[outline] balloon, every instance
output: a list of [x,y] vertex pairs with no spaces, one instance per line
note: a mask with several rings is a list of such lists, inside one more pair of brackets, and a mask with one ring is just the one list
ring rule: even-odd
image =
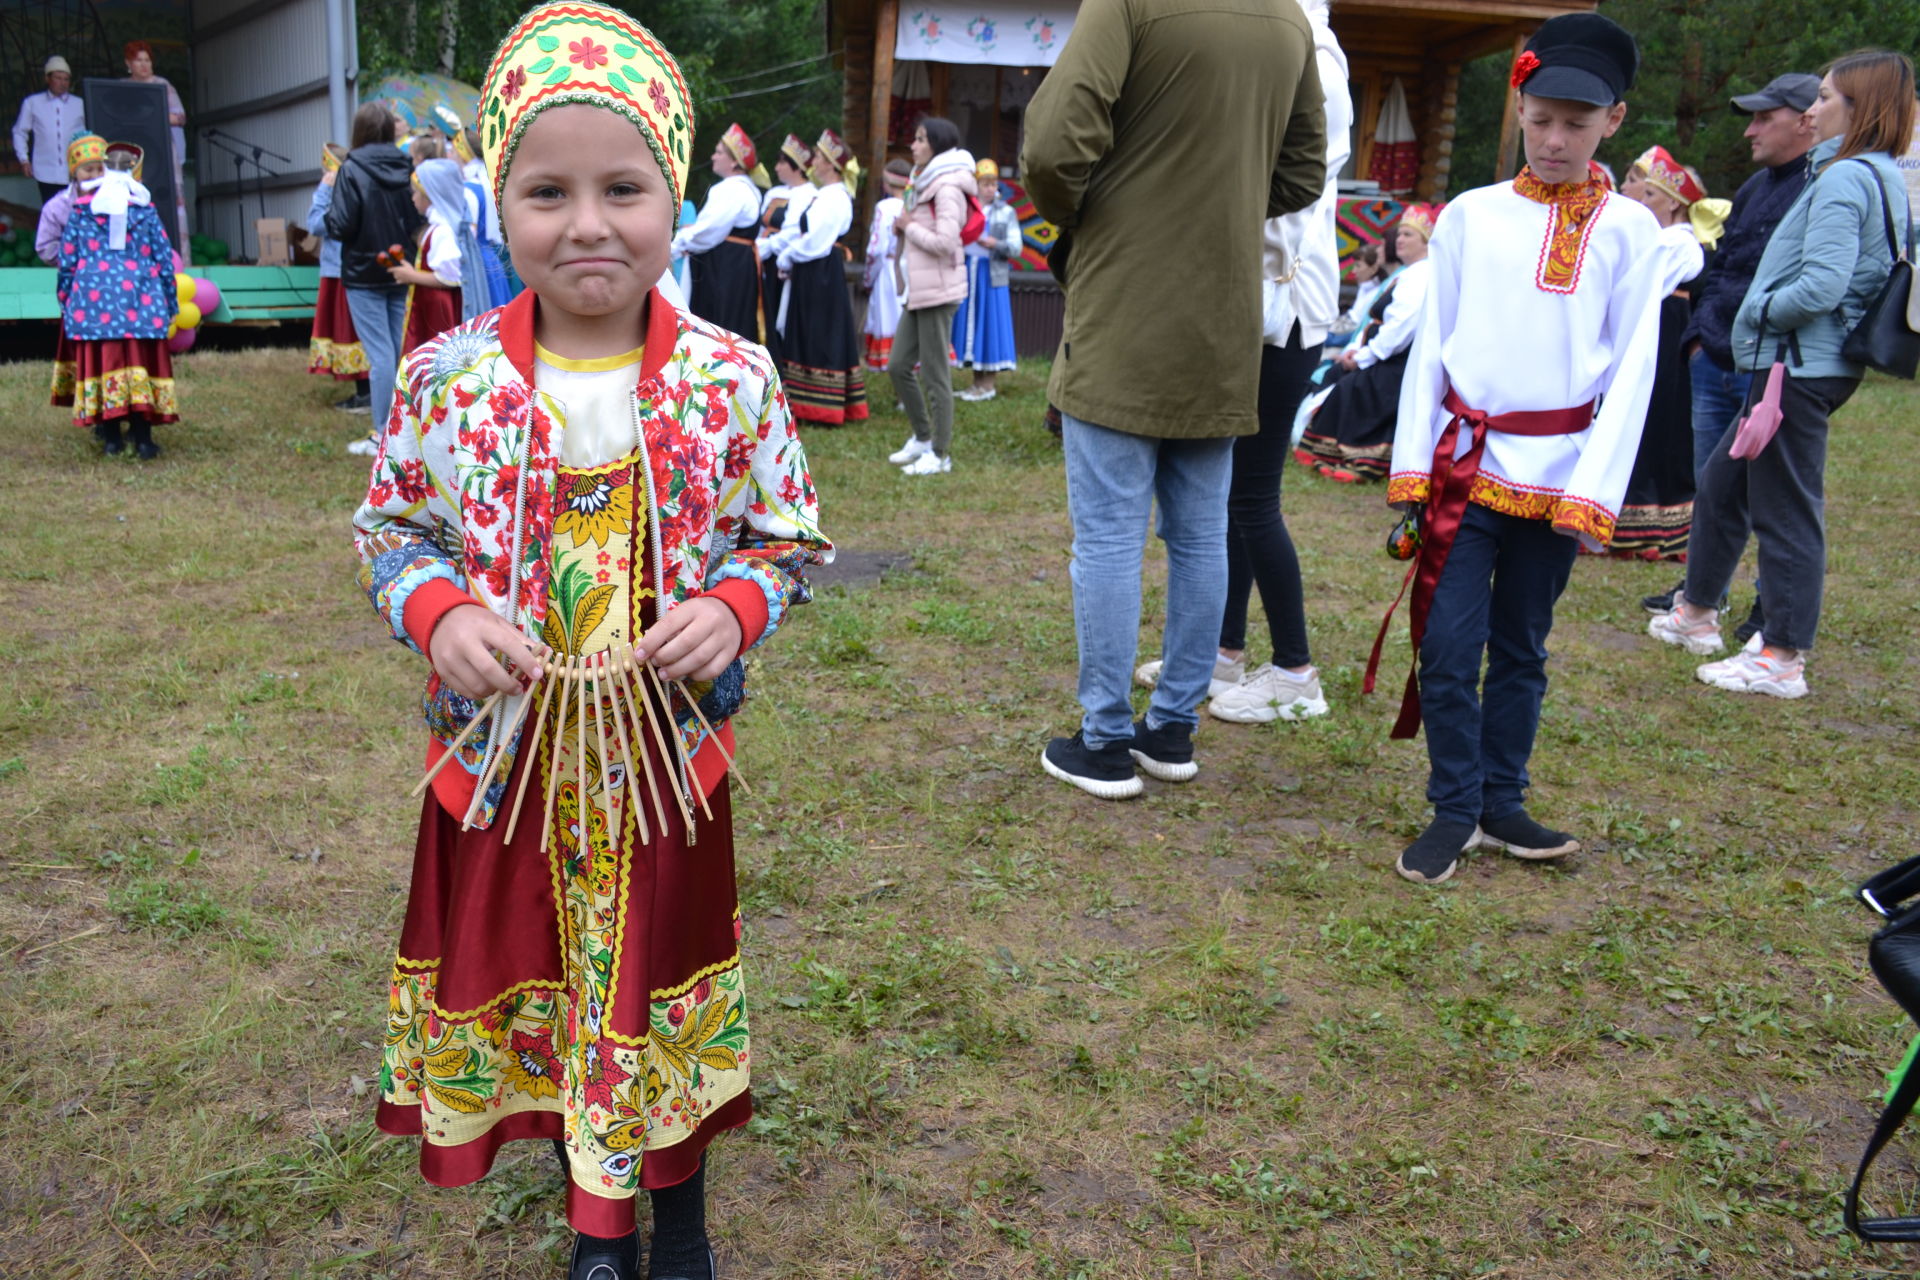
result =
[[176,273],[174,278],[177,296],[180,300],[188,300],[193,297],[195,283],[194,278],[184,273]]
[[182,271],[185,265],[178,251],[172,251],[172,261],[173,267],[176,272]]
[[203,315],[211,314],[218,309],[221,299],[221,290],[212,280],[204,278],[195,278],[192,294],[192,300],[200,309]]
[[198,330],[189,328],[179,331],[167,340],[167,347],[170,352],[177,355],[186,352],[192,348],[197,340]]
[[176,319],[180,330],[193,330],[201,324],[203,317],[201,310],[195,303],[189,301],[180,306]]

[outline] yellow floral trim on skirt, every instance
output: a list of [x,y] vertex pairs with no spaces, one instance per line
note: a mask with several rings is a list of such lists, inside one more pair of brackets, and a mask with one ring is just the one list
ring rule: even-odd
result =
[[329,375],[340,379],[366,377],[369,373],[369,365],[363,346],[359,342],[341,343],[328,338],[315,336],[310,338],[309,357],[309,373]]
[[89,427],[98,422],[123,418],[136,411],[155,424],[178,421],[178,408],[174,378],[152,378],[144,367],[135,366],[118,370],[103,377],[79,379],[74,365],[56,363],[53,384],[53,404],[74,406],[73,422],[76,426]]

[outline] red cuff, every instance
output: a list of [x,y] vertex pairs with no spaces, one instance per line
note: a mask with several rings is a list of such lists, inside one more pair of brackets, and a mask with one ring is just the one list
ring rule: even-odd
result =
[[432,578],[410,593],[404,607],[402,624],[407,634],[423,653],[429,653],[432,633],[441,619],[455,607],[479,603],[464,590],[445,578]]
[[769,610],[765,594],[757,585],[743,579],[731,578],[721,582],[704,594],[709,597],[720,600],[734,613],[742,634],[739,655],[747,652],[765,633],[769,619]]

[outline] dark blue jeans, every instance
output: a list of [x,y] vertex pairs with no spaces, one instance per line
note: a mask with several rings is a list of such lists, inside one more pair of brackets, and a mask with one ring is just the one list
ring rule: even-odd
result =
[[[1545,520],[1514,518],[1469,503],[1436,589],[1419,657],[1421,706],[1430,763],[1428,794],[1437,819],[1468,823],[1505,817],[1521,809],[1529,781],[1527,769],[1547,685],[1545,641],[1552,625],[1554,605],[1568,582],[1577,551],[1576,539],[1556,533]],[[1485,655],[1484,690],[1480,680]]]
[[1722,369],[1702,350],[1696,350],[1689,360],[1689,373],[1691,388],[1691,413],[1694,438],[1694,468],[1697,483],[1720,440],[1733,425],[1744,410],[1753,376],[1750,372],[1729,372]]

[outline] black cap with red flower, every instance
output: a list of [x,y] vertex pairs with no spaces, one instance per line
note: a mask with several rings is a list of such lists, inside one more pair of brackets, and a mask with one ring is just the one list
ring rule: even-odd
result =
[[1610,19],[1594,13],[1574,13],[1551,18],[1538,29],[1514,63],[1511,85],[1532,96],[1610,106],[1622,100],[1633,85],[1639,64],[1639,51],[1632,35]]

